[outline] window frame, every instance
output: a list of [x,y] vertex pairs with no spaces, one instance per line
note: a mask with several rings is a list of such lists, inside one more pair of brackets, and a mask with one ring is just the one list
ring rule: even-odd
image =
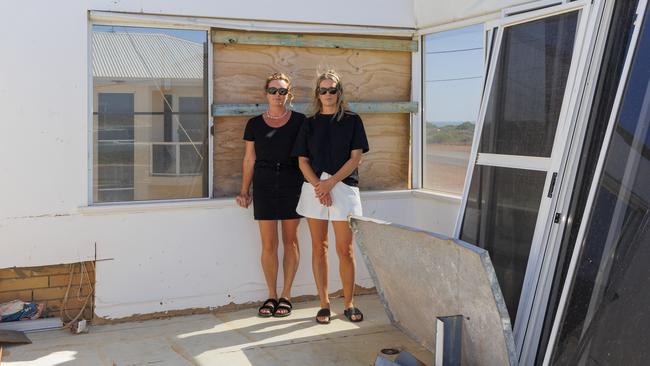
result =
[[[493,30],[493,44],[486,79],[470,160],[453,236],[459,239],[474,169],[477,164],[486,163],[490,166],[497,166],[517,168],[523,168],[522,163],[526,164],[527,169],[545,170],[547,175],[541,197],[535,231],[528,258],[523,285],[520,297],[515,324],[512,324],[518,355],[521,355],[526,339],[528,323],[533,314],[534,298],[543,270],[547,271],[545,250],[551,224],[550,213],[557,204],[559,195],[557,193],[562,180],[561,172],[566,165],[565,155],[571,142],[569,132],[575,130],[567,120],[573,120],[579,103],[579,95],[582,88],[581,81],[589,62],[581,62],[586,56],[584,45],[591,7],[591,2],[584,0],[565,2],[541,8],[535,3],[530,4],[530,11],[522,10],[513,15],[486,23],[486,29]],[[554,144],[554,150],[551,154],[552,158],[535,158],[514,156],[509,159],[497,158],[491,154],[479,153],[479,145],[491,89],[494,82],[495,68],[489,65],[497,65],[504,29],[513,26],[573,11],[579,11],[574,50],[571,62],[572,66],[568,76],[559,119],[562,124],[557,126]],[[552,197],[547,199],[553,172],[558,173]],[[559,153],[561,148],[565,153]]]
[[[447,31],[456,30],[472,26],[483,25],[483,48],[485,55],[483,61],[484,62],[481,83],[485,86],[490,53],[488,49],[491,47],[490,36],[492,29],[487,26],[489,22],[498,18],[500,14],[492,14],[485,16],[475,17],[438,26],[422,29],[417,32],[419,43],[417,64],[415,58],[412,64],[414,81],[412,90],[418,90],[417,98],[411,98],[418,101],[420,107],[416,117],[414,113],[412,120],[412,140],[413,144],[412,155],[412,163],[413,189],[421,190],[429,194],[446,198],[451,197],[457,198],[462,203],[463,193],[467,184],[467,174],[465,177],[464,186],[462,187],[461,194],[457,194],[424,187],[424,166],[425,162],[424,155],[426,152],[424,121],[424,117],[426,109],[424,101],[425,91],[424,67],[425,57],[425,51],[423,53],[424,37],[428,35]],[[475,125],[474,134],[476,134],[480,112],[477,116],[477,124]],[[481,91],[481,99],[486,88],[483,87]],[[472,142],[472,146],[476,137],[475,135]],[[470,149],[470,163],[472,154]]]
[[[88,107],[85,145],[87,150],[85,164],[87,174],[85,178],[86,194],[83,201],[85,207],[94,206],[114,206],[143,204],[148,205],[158,203],[203,201],[213,199],[213,161],[214,141],[212,133],[214,120],[211,114],[211,109],[213,97],[213,46],[211,36],[211,27],[207,25],[190,25],[172,22],[154,21],[147,21],[137,16],[127,19],[116,18],[116,20],[106,19],[102,16],[94,17],[92,10],[89,14],[87,33],[87,62],[88,68],[87,72],[88,84],[87,109]],[[205,76],[207,84],[206,110],[208,143],[207,182],[207,197],[187,198],[148,200],[105,202],[95,202],[93,191],[93,186],[95,169],[93,165],[94,157],[93,101],[94,95],[94,89],[92,59],[92,43],[93,29],[94,25],[109,25],[125,27],[152,28],[176,30],[190,30],[206,32],[207,52],[207,68]]]

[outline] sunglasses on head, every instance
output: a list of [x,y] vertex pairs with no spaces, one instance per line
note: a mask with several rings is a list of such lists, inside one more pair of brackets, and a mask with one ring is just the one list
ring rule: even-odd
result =
[[274,94],[278,93],[281,95],[287,95],[289,91],[287,88],[282,88],[270,87],[266,90],[268,94],[276,95]]
[[337,88],[339,87],[331,87],[329,88],[319,87],[317,90],[320,95],[324,95],[328,93],[333,95],[337,93],[339,89]]

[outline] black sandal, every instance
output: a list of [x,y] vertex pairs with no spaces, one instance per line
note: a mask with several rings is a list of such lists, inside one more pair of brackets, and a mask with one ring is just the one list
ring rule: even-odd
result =
[[[273,313],[274,318],[275,317],[285,317],[290,315],[292,311],[292,303],[286,298],[280,298],[277,306]],[[281,309],[285,309],[287,311],[284,313],[280,313],[277,311]]]
[[[262,306],[258,308],[258,314],[259,316],[264,318],[273,316],[275,311],[278,306],[278,301],[272,298],[269,298],[264,302]],[[266,309],[270,311],[267,313],[261,311]]]
[[[316,316],[316,322],[320,324],[329,324],[330,322],[331,313],[329,308],[321,308],[318,312]],[[327,321],[326,319],[325,321],[319,320],[319,317],[327,317]]]
[[[350,307],[350,308],[344,310],[344,314],[347,319],[351,322],[361,322],[363,319],[363,313],[358,308],[354,307]],[[353,320],[351,316],[360,316],[360,317]]]

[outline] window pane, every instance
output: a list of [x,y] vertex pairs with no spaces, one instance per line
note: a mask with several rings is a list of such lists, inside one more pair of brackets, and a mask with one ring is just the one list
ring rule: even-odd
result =
[[650,354],[648,330],[650,315],[647,308],[650,301],[650,196],[650,65],[650,28],[648,7],[639,37],[637,49],[630,71],[612,138],[608,149],[602,174],[598,179],[598,185],[592,211],[585,214],[587,226],[571,288],[552,358],[552,365],[578,365],[587,364],[610,365],[636,365],[647,364]]
[[513,324],[514,322],[525,273],[546,176],[546,172],[476,165],[474,171],[461,231],[460,239],[488,250]]
[[427,35],[424,38],[424,116],[423,187],[429,189],[456,194],[462,193],[478,110],[481,96],[484,59],[483,40],[484,34],[482,24],[464,28]]
[[156,144],[152,146],[152,170],[153,174],[160,175],[175,175],[176,173],[177,158],[176,155],[176,146],[171,144]]
[[485,153],[532,156],[550,157],[552,149],[572,56],[578,15],[578,10],[570,13],[563,14],[506,28],[504,32],[485,118],[479,151]]
[[[208,196],[208,142],[207,123],[209,118],[207,103],[207,32],[201,31],[95,25],[93,29],[92,44],[94,138],[93,185],[94,202],[195,198]],[[188,145],[192,153],[185,150]]]

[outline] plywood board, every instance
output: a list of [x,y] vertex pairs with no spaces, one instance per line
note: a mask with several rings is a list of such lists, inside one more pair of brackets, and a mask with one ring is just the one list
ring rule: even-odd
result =
[[418,41],[411,39],[398,39],[391,37],[378,37],[339,35],[323,35],[280,33],[245,31],[233,30],[213,30],[212,35],[212,43],[230,45],[236,44],[261,45],[271,45],[297,47],[310,47],[343,49],[341,48],[354,49],[365,49],[410,52],[417,52],[418,46]]
[[364,50],[358,50],[239,45],[232,46],[214,45],[214,95],[215,103],[265,103],[264,82],[267,76],[275,72],[284,72],[294,79],[296,102],[310,102],[318,74],[330,68],[336,69],[342,76],[348,101],[359,102],[388,101],[410,101],[411,83],[411,53]]
[[[342,76],[348,102],[409,102],[411,95],[411,54],[407,52],[390,52],[386,51],[243,45],[228,45],[214,44],[214,104],[253,103],[265,103],[264,82],[267,76],[275,72],[284,72],[293,78],[295,102],[306,103],[311,101],[316,79],[319,73],[329,68],[335,68]],[[360,170],[360,189],[373,190],[406,189],[409,183],[410,114],[371,113],[362,115],[369,139],[371,151],[365,155]],[[214,197],[232,196],[239,192],[244,149],[243,132],[246,122],[251,117],[216,117],[214,125]]]
[[[370,151],[364,155],[362,162],[359,168],[360,178],[360,188],[367,190],[383,190],[404,189],[408,188],[409,147],[410,119],[408,114],[361,114],[369,141]],[[242,166],[245,144],[242,138],[248,117],[220,117],[215,119],[214,178],[214,197],[235,196],[239,191],[241,183]]]

